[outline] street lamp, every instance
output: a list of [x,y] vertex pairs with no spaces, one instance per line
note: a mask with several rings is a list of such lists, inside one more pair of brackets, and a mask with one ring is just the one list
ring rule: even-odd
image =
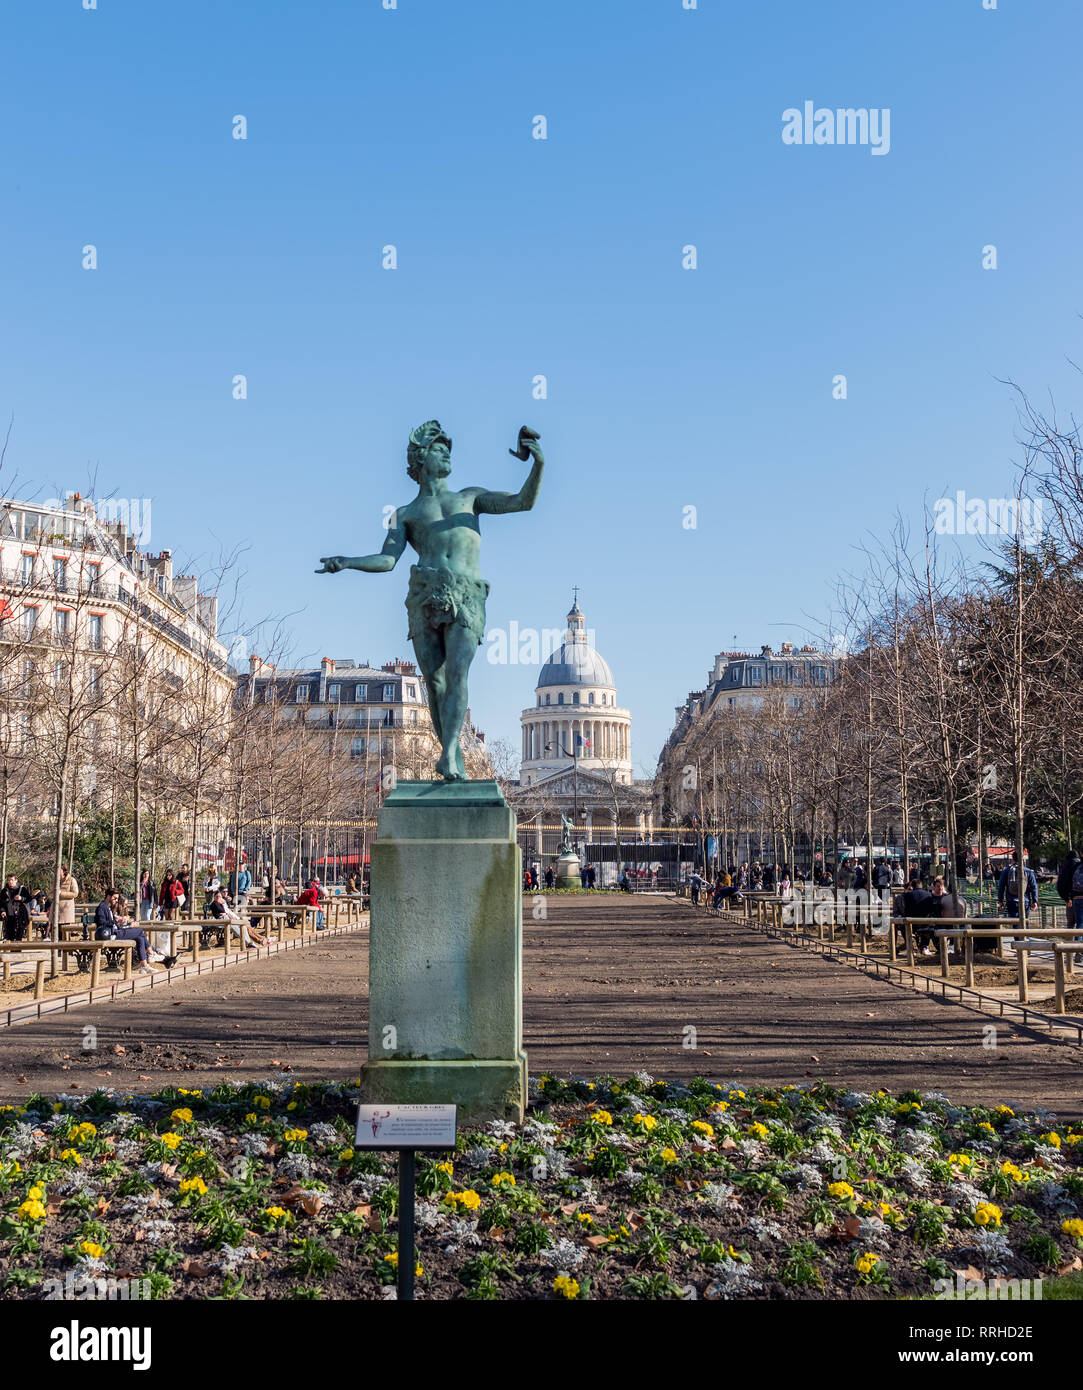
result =
[[[579,821],[578,800],[578,779],[577,752],[578,744],[581,740],[581,735],[576,734],[573,738],[573,752],[569,753],[562,743],[558,740],[557,746],[563,756],[572,758],[573,763],[573,821],[578,828]],[[544,753],[551,753],[554,747],[553,743],[546,743],[544,747]]]

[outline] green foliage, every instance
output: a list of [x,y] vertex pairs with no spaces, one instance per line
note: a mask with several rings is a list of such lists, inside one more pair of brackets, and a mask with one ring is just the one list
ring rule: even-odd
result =
[[944,1241],[945,1225],[944,1216],[941,1208],[930,1202],[918,1201],[911,1208],[912,1223],[910,1233],[915,1244],[922,1248],[931,1248],[940,1244]]
[[798,1241],[787,1247],[779,1273],[780,1281],[788,1287],[823,1287],[823,1279],[817,1266],[822,1257],[822,1253],[814,1243],[809,1241]]
[[1057,1267],[1061,1259],[1060,1249],[1056,1241],[1047,1233],[1040,1231],[1033,1231],[1020,1243],[1019,1251],[1039,1268],[1044,1270]]
[[290,1272],[304,1278],[331,1273],[338,1268],[339,1262],[338,1257],[321,1242],[312,1238],[304,1238],[297,1241],[294,1252],[286,1267]]

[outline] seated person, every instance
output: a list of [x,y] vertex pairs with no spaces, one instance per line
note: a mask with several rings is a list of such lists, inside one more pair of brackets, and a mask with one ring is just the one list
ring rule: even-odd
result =
[[[298,905],[319,908],[320,892],[318,880],[310,880],[305,890],[297,898]],[[321,931],[324,927],[324,911],[318,910],[316,921],[316,929]]]
[[223,891],[219,888],[214,894],[208,910],[210,915],[216,919],[228,923],[229,934],[240,938],[243,946],[247,949],[253,944],[261,946],[266,944],[266,938],[244,923],[238,914],[225,903]]
[[135,942],[139,961],[139,973],[152,974],[148,961],[172,963],[175,957],[163,957],[161,952],[150,950],[145,932],[130,924],[130,919],[123,915],[117,916],[118,911],[122,912],[120,895],[116,889],[110,889],[97,908],[95,916],[95,938],[100,941],[127,940]]

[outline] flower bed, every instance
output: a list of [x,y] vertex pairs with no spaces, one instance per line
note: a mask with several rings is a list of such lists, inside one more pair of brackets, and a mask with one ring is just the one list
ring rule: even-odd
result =
[[[500,1122],[462,1133],[456,1154],[418,1157],[417,1283],[419,1298],[527,1299],[646,1298],[863,1299],[928,1296],[959,1270],[972,1279],[1035,1279],[1079,1268],[1083,1242],[1083,1129],[1015,1106],[958,1109],[939,1094],[842,1093],[823,1084],[767,1089],[710,1081],[660,1083],[641,1073],[629,1080],[562,1081],[545,1075],[532,1085],[534,1104],[522,1127]],[[0,1107],[0,1269],[6,1298],[40,1298],[66,1278],[142,1281],[138,1292],[154,1298],[377,1298],[393,1296],[397,1271],[396,1158],[353,1149],[349,1087],[279,1081],[202,1092],[169,1088],[150,1098],[97,1093]]]

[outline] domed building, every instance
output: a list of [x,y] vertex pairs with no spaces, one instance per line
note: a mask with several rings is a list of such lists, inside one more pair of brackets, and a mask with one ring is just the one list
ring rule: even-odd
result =
[[651,827],[651,781],[635,780],[631,756],[631,712],[618,704],[616,686],[610,666],[590,642],[584,614],[575,600],[567,616],[563,639],[540,668],[533,703],[521,713],[522,741],[520,779],[510,798],[519,818],[519,836],[525,863],[542,863],[558,852],[562,838],[561,817],[565,815],[575,828],[575,843],[585,861],[597,865],[600,883],[613,883],[625,862],[633,857],[624,850],[648,839]]
[[584,615],[576,600],[567,616],[567,627],[563,642],[542,665],[535,691],[536,705],[524,710],[521,719],[523,740],[520,785],[525,788],[563,769],[573,760],[582,772],[604,771],[620,784],[633,783],[630,736],[631,712],[617,705],[616,688],[609,665],[589,642]]

